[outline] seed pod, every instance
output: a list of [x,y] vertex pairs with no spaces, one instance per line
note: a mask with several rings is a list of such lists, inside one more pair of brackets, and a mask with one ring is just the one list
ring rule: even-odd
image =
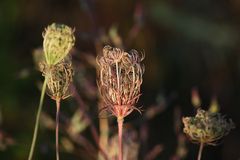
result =
[[75,31],[74,30],[67,26],[63,24],[57,24],[53,23],[53,24],[48,26],[43,33],[43,37],[44,39],[43,44],[43,48],[45,56],[46,61],[48,65],[54,65],[61,61],[70,51],[73,46],[75,42],[75,38],[73,32]]
[[144,68],[141,63],[145,56],[138,54],[137,50],[133,50],[128,53],[118,48],[113,48],[109,46],[105,46],[103,49],[103,54],[97,57],[98,71],[98,85],[100,94],[105,104],[105,109],[109,110],[112,114],[119,118],[124,118],[129,114],[135,109],[139,111],[135,106],[140,96],[140,87],[142,83],[142,77],[144,72]]
[[49,66],[43,63],[41,63],[42,68],[43,76],[47,77],[48,81],[47,82],[47,93],[52,99],[57,100],[64,99],[70,96],[69,91],[69,86],[73,79],[73,70],[70,56],[67,56],[67,57],[55,65],[49,67]]

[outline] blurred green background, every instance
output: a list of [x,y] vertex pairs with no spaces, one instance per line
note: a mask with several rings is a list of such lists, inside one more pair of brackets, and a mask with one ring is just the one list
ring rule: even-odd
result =
[[[222,113],[231,117],[236,124],[237,128],[233,131],[216,147],[206,147],[203,154],[203,160],[236,160],[240,158],[240,131],[238,127],[240,121],[240,30],[240,0],[234,0],[131,0],[124,0],[120,1],[114,0],[0,0],[0,131],[0,160],[22,160],[26,159],[30,145],[40,91],[38,85],[42,78],[40,73],[36,70],[32,54],[33,50],[42,46],[42,32],[46,26],[54,22],[63,23],[75,28],[76,43],[75,47],[81,57],[81,51],[95,57],[96,53],[95,45],[104,33],[111,35],[118,34],[126,51],[132,48],[145,52],[146,56],[144,63],[146,70],[142,90],[142,95],[139,103],[146,111],[152,105],[158,102],[160,96],[167,100],[167,105],[164,111],[146,123],[149,130],[148,144],[145,150],[150,150],[155,144],[164,144],[164,149],[156,159],[167,160],[176,152],[177,140],[174,130],[174,111],[176,106],[180,108],[183,116],[195,114],[191,102],[191,92],[193,88],[198,88],[203,108],[208,108],[213,97],[216,97]],[[54,133],[40,129],[40,135],[36,149],[36,159],[54,159]],[[188,153],[185,159],[191,160],[196,158],[198,146],[187,141]],[[47,96],[44,110],[54,118],[55,107],[53,102]],[[72,160],[71,155],[65,154],[61,159]],[[90,76],[95,78],[95,70],[90,68]],[[132,118],[141,120],[141,116],[137,115]],[[65,105],[71,104],[70,99]],[[69,110],[63,107],[63,112]],[[133,121],[130,116],[129,122]]]

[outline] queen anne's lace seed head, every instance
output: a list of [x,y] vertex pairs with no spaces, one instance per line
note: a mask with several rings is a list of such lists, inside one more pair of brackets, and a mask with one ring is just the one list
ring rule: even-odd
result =
[[48,26],[43,33],[43,37],[44,39],[43,44],[43,48],[45,56],[46,61],[48,65],[54,65],[61,61],[70,51],[73,46],[75,42],[75,38],[73,32],[75,31],[74,30],[67,26],[62,24],[57,24],[53,23],[53,24]]
[[52,66],[49,66],[45,63],[44,62],[40,63],[40,68],[43,74],[43,76],[47,78],[47,93],[51,98],[55,100],[59,100],[64,99],[70,96],[69,90],[69,86],[71,83],[73,79],[73,69],[70,56],[68,56],[63,59],[63,60],[56,64]]
[[223,137],[227,135],[235,126],[231,119],[228,121],[219,113],[213,113],[200,109],[198,109],[195,117],[184,117],[183,119],[184,127],[183,131],[188,135],[193,142],[202,143],[212,145],[216,145],[219,140]]
[[103,54],[97,57],[97,63],[99,67],[98,70],[98,85],[101,96],[105,104],[105,109],[107,109],[114,115],[119,118],[123,118],[129,114],[135,109],[139,110],[134,106],[138,100],[140,96],[140,87],[142,83],[142,77],[144,72],[144,68],[141,63],[144,58],[144,55],[139,55],[137,51],[133,50],[128,53],[118,48],[113,48],[110,46],[105,46],[103,49]]

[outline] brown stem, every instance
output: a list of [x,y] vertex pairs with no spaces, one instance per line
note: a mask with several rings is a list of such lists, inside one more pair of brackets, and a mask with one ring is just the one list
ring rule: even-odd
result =
[[123,120],[124,122],[123,118],[118,118],[118,142],[119,144],[118,149],[119,151],[118,156],[118,160],[123,160],[123,147],[122,140],[123,126]]
[[59,132],[58,134],[59,130],[59,119],[60,105],[60,101],[58,98],[56,101],[56,110],[57,108],[56,113],[56,134],[55,132],[56,136],[55,134],[56,138],[56,159],[59,160]]
[[198,159],[196,160],[201,160],[202,153],[204,145],[204,142],[203,144],[201,141],[199,150],[198,155]]

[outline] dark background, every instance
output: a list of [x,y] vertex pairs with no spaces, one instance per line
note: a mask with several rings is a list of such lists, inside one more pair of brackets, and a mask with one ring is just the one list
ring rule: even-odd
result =
[[[19,160],[26,159],[30,145],[40,91],[37,86],[42,79],[41,74],[37,71],[33,61],[32,51],[42,45],[42,32],[46,26],[54,22],[63,23],[75,28],[76,43],[75,48],[80,57],[83,54],[96,55],[95,42],[99,41],[101,33],[108,33],[112,28],[117,30],[125,49],[129,50],[133,48],[145,52],[146,56],[144,62],[146,70],[139,104],[146,110],[150,106],[160,102],[162,97],[167,102],[164,111],[145,123],[149,130],[148,144],[145,150],[150,150],[156,144],[164,144],[164,149],[156,159],[168,160],[176,152],[177,140],[174,130],[174,111],[176,107],[180,108],[183,116],[194,115],[194,109],[191,103],[191,91],[193,87],[197,88],[202,101],[202,107],[207,109],[213,97],[217,98],[221,113],[225,114],[232,118],[237,127],[216,147],[209,146],[204,149],[203,160],[238,160],[240,156],[240,131],[238,127],[240,120],[240,33],[240,0],[149,0],[143,1],[131,0],[37,0],[0,0],[0,7],[0,130],[4,136],[12,138],[15,142],[0,151],[0,160]],[[36,151],[40,158],[35,159],[53,159],[54,151],[46,152],[49,146],[54,146],[54,136],[41,129],[39,142]],[[188,153],[186,159],[196,159],[198,145],[187,142]],[[54,104],[46,97],[46,103],[50,105],[43,109],[54,118]],[[137,114],[127,119],[129,123],[142,118]],[[94,78],[95,70],[91,69],[87,74]],[[0,143],[4,141],[4,137],[0,137]],[[64,159],[74,159],[66,155]],[[63,107],[63,112],[69,110]],[[95,113],[98,111],[93,109]]]

